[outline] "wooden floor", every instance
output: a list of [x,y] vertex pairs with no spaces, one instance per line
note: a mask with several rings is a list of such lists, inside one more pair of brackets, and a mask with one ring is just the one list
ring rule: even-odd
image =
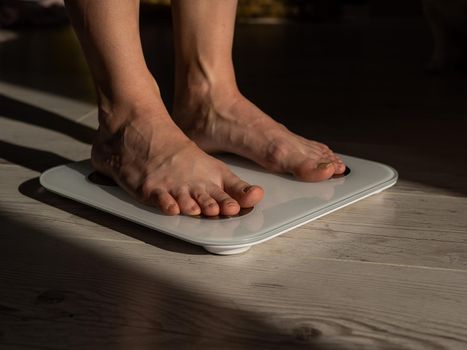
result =
[[[431,76],[422,70],[430,51],[430,35],[423,22],[378,20],[364,23],[264,25],[242,24],[238,27],[235,54],[240,84],[246,95],[298,133],[329,143],[335,151],[388,163],[400,172],[400,182],[391,189],[259,245],[242,255],[223,257],[208,254],[204,250],[46,192],[38,183],[38,175],[49,167],[88,157],[96,118],[91,82],[76,42],[69,29],[37,32],[0,32],[0,349],[212,349],[467,349],[467,76],[458,74]],[[143,25],[143,39],[150,66],[170,103],[172,51],[168,23]]]

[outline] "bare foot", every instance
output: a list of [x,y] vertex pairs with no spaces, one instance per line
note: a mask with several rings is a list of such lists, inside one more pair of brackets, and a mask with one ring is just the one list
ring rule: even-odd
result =
[[164,214],[209,215],[236,215],[242,207],[252,207],[263,198],[263,190],[257,186],[251,186],[232,173],[225,164],[208,155],[197,147],[191,140],[186,137],[170,118],[161,102],[144,105],[138,100],[138,106],[123,104],[113,106],[111,112],[100,109],[100,126],[95,138],[92,150],[92,165],[99,171],[113,178],[122,188],[142,202],[159,207]]
[[224,151],[237,154],[252,160],[271,172],[290,173],[300,180],[313,182],[327,179],[336,174],[342,174],[345,170],[345,164],[324,144],[306,139],[291,132],[283,125],[276,122],[238,92],[237,88],[225,89],[216,89],[210,88],[206,85],[198,85],[197,87],[184,89],[181,93],[177,93],[175,102],[173,115],[174,119],[181,128],[200,148],[209,153]]

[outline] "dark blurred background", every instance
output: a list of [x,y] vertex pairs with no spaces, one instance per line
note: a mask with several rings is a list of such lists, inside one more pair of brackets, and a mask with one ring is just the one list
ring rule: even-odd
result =
[[[357,13],[375,16],[412,16],[421,14],[421,0],[341,0],[238,0],[238,18],[268,18],[319,21],[336,19]],[[1,0],[0,22],[3,26],[14,27],[35,24],[47,25],[59,23],[64,21],[63,6],[63,0]],[[143,14],[147,15],[166,16],[170,14],[170,0],[142,0]]]
[[[467,87],[465,70],[467,37],[467,0],[435,0],[240,0],[238,10],[238,20],[233,53],[240,87],[244,94],[277,119],[299,134],[328,143],[335,151],[389,163],[398,169],[402,179],[464,195],[467,191],[466,140]],[[67,22],[65,11],[58,0],[29,1],[0,0],[0,86],[18,86],[93,104],[95,98],[92,81],[75,36]],[[165,100],[170,109],[173,86],[173,59],[169,1],[153,1],[142,2],[141,34],[148,65],[159,83]],[[13,105],[4,98],[0,107],[14,109]]]

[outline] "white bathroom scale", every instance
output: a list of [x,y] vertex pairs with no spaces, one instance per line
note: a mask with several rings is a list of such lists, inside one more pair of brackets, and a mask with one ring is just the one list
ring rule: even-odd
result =
[[309,222],[390,187],[396,183],[398,175],[394,169],[384,164],[343,155],[339,155],[347,166],[346,175],[315,183],[301,182],[288,175],[271,174],[250,161],[231,155],[217,157],[227,163],[231,170],[247,182],[262,186],[265,192],[263,200],[253,208],[242,210],[239,215],[231,217],[211,217],[178,215],[170,216],[162,214],[158,209],[141,204],[124,192],[111,180],[96,173],[88,160],[55,167],[44,172],[40,178],[40,184],[50,191],[104,211],[194,244],[203,246],[209,252],[223,255],[240,253],[246,251],[252,246],[266,241]]

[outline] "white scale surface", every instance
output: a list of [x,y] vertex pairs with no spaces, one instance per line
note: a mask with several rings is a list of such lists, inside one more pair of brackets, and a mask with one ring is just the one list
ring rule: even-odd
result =
[[219,158],[228,164],[232,171],[249,183],[261,185],[265,192],[264,199],[249,212],[241,216],[222,218],[193,217],[180,215],[174,216],[166,216],[156,209],[139,203],[116,186],[100,185],[91,182],[88,177],[93,171],[89,160],[58,166],[44,172],[40,178],[40,183],[47,189],[53,192],[137,223],[203,247],[211,253],[220,254],[236,254],[246,251],[253,245],[261,243],[336,210],[390,187],[396,183],[398,175],[394,169],[383,164],[348,156],[339,155],[351,171],[347,176],[316,183],[307,183],[296,180],[291,176],[270,174],[251,162],[237,157],[228,155]]

